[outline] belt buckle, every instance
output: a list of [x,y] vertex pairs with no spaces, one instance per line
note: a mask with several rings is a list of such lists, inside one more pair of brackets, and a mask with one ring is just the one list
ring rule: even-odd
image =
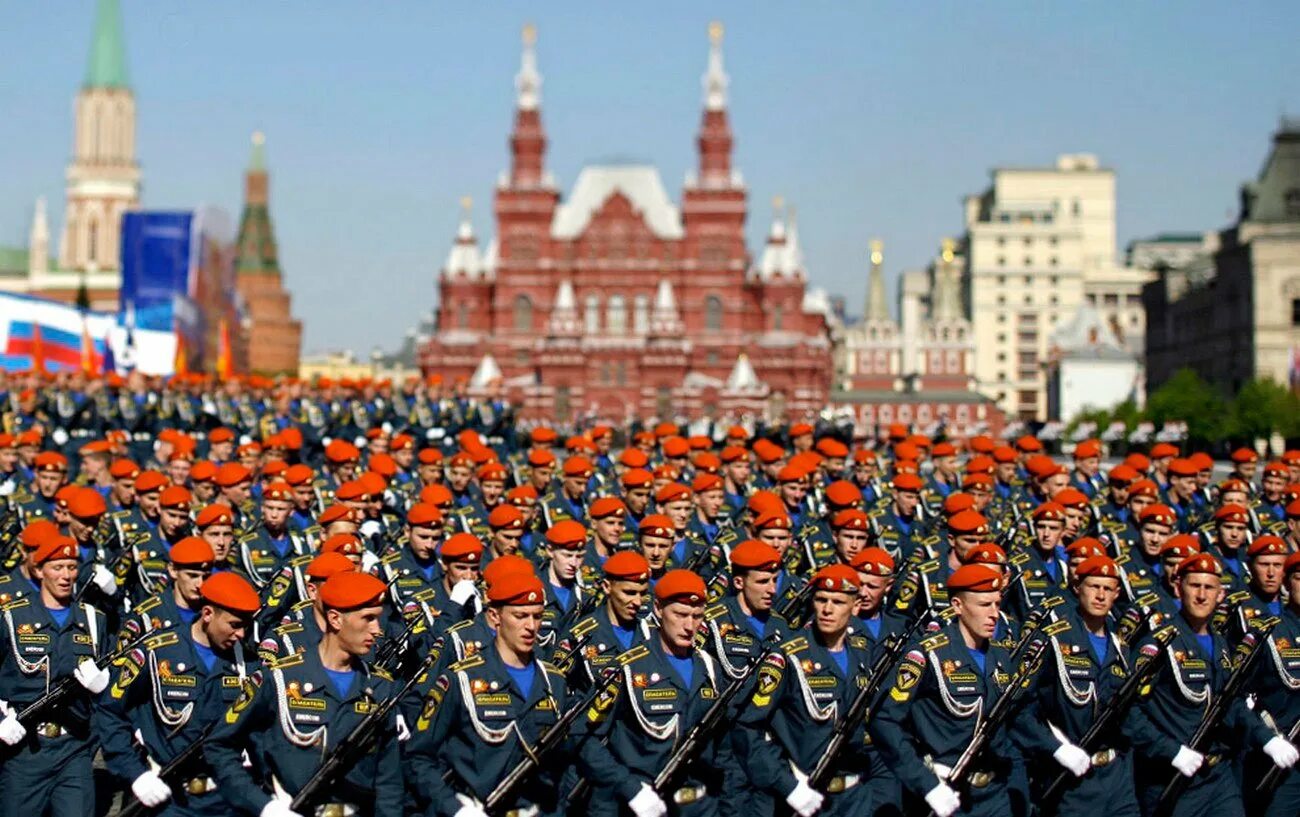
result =
[[993,781],[994,775],[990,772],[982,771],[973,773],[970,778],[970,785],[975,788],[983,788],[988,786]]
[[1114,758],[1114,754],[1112,750],[1100,750],[1093,753],[1091,757],[1092,766],[1103,767],[1109,765]]
[[188,780],[185,785],[185,789],[188,794],[194,796],[200,795],[207,792],[207,780],[201,777],[196,777]]
[[845,779],[842,775],[831,778],[826,788],[826,792],[830,794],[837,794],[843,792],[845,788]]
[[39,726],[37,731],[42,736],[50,739],[59,737],[61,733],[61,727],[56,723],[44,723]]
[[695,802],[699,797],[698,787],[692,786],[687,786],[676,791],[673,796],[673,800],[676,804],[683,805],[689,805]]
[[345,817],[345,808],[340,804],[335,803],[322,806],[318,813],[318,817]]

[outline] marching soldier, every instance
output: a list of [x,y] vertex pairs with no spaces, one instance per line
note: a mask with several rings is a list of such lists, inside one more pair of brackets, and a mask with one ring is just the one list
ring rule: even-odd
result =
[[[1255,710],[1264,721],[1293,741],[1300,723],[1300,651],[1294,646],[1300,643],[1300,554],[1292,554],[1285,560],[1284,571],[1288,601],[1277,611],[1278,625],[1265,637],[1264,651],[1254,668],[1248,690],[1256,699]],[[1243,787],[1246,797],[1247,813],[1264,817],[1285,817],[1300,813],[1300,773],[1292,769],[1282,774],[1280,782],[1272,791],[1261,791],[1259,778],[1275,766],[1266,759],[1250,753],[1244,761]]]
[[134,608],[124,622],[120,639],[132,639],[154,630],[191,625],[198,616],[203,600],[201,587],[212,573],[216,557],[212,547],[204,540],[197,537],[186,537],[172,546],[168,554],[168,576],[170,581],[155,594],[147,598]]
[[729,680],[745,677],[752,669],[752,665],[764,651],[765,646],[783,642],[790,634],[790,625],[773,606],[777,593],[777,576],[780,569],[780,555],[774,548],[755,540],[744,540],[731,551],[730,587],[722,600],[705,610],[707,648]]
[[329,578],[338,573],[355,571],[356,567],[351,559],[339,552],[325,552],[313,558],[306,568],[306,598],[292,607],[285,617],[269,629],[259,643],[258,652],[260,659],[269,663],[281,657],[293,655],[319,644],[326,630],[326,614],[319,590]]
[[565,670],[571,690],[584,691],[597,681],[603,671],[614,659],[651,635],[649,623],[643,615],[649,593],[650,565],[643,555],[634,551],[619,551],[604,562],[602,587],[603,604],[591,614],[575,622],[559,639],[553,658],[555,664]]
[[[195,615],[158,631],[138,648],[127,654],[113,672],[112,685],[97,707],[95,723],[103,746],[106,765],[117,778],[128,782],[131,792],[143,806],[155,808],[172,801],[161,814],[178,817],[217,817],[230,813],[230,806],[220,794],[200,751],[173,766],[185,749],[202,740],[235,702],[250,675],[258,671],[257,661],[245,655],[242,643],[250,628],[260,600],[256,592],[244,578],[227,571],[203,582],[199,590],[200,601]],[[158,772],[170,766],[166,780]],[[140,734],[140,746],[134,738],[134,732]],[[186,539],[175,550],[194,540]]]

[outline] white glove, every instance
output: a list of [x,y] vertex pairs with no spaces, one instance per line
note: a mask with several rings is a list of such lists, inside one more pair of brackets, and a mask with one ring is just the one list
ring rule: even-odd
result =
[[450,593],[450,598],[453,603],[460,605],[464,604],[471,599],[476,597],[477,591],[474,581],[470,579],[462,579],[455,584]]
[[58,428],[51,435],[53,441],[56,445],[61,447],[66,444],[69,438],[67,431],[62,428]]
[[454,817],[488,817],[484,809],[472,799],[466,795],[457,793],[456,798],[462,806],[455,812]]
[[367,446],[368,442],[367,438],[363,435],[359,435],[354,438],[354,444],[358,449],[362,449],[364,450]]
[[951,817],[960,807],[960,798],[957,792],[942,782],[927,793],[924,799],[938,817]]
[[1068,770],[1076,777],[1081,777],[1085,775],[1091,766],[1091,756],[1080,747],[1070,742],[1064,742],[1054,752],[1053,757],[1061,766]]
[[642,783],[641,787],[637,794],[627,802],[637,817],[664,817],[667,813],[667,806],[657,793],[647,783]]
[[131,784],[131,790],[138,800],[147,807],[154,808],[171,798],[172,792],[168,786],[154,770],[148,770],[135,779]]
[[1180,745],[1178,752],[1172,760],[1171,765],[1186,777],[1193,777],[1200,768],[1204,761],[1204,755],[1184,745]]
[[93,694],[99,694],[108,686],[110,679],[110,672],[106,669],[102,669],[92,660],[87,658],[80,663],[74,672],[75,679],[86,689]]
[[402,714],[398,713],[396,717],[396,723],[397,735],[399,742],[404,742],[409,740],[411,736],[408,726]]
[[819,792],[809,786],[805,778],[801,777],[798,781],[796,786],[785,798],[790,807],[801,817],[811,817],[823,804],[824,796]]
[[101,564],[96,564],[92,573],[92,582],[105,594],[110,596],[115,595],[118,589],[116,578],[108,568]]
[[304,817],[299,813],[291,809],[291,800],[285,796],[275,796],[261,810],[259,817]]
[[1270,739],[1263,747],[1263,751],[1272,759],[1276,766],[1282,769],[1289,769],[1300,760],[1300,752],[1284,737],[1277,735]]
[[23,740],[27,732],[24,726],[18,720],[15,713],[6,711],[4,718],[0,722],[0,739],[4,744],[12,746],[17,744]]
[[359,532],[362,537],[368,539],[382,533],[382,527],[378,520],[372,519],[368,519],[360,525]]
[[380,564],[380,558],[370,551],[366,550],[362,552],[361,563],[361,571],[367,573],[372,573],[375,567]]

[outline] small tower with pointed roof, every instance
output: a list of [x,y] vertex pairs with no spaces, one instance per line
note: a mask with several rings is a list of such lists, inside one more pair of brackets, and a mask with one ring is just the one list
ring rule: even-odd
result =
[[841,369],[848,389],[892,390],[897,387],[901,361],[902,343],[897,322],[891,316],[886,294],[883,270],[883,241],[873,238],[869,245],[869,271],[862,320],[848,329],[846,333]]
[[[264,134],[259,131],[252,134],[250,157],[245,176],[244,204],[236,247],[236,287],[246,306],[248,341],[248,367],[252,372],[268,374],[279,373],[296,373],[301,349],[301,322],[293,318],[291,311],[291,297],[284,287],[269,207],[269,176],[266,165]],[[231,327],[234,333],[239,327]]]
[[[128,81],[121,13],[118,0],[99,0],[85,78],[75,100],[73,153],[66,174],[66,209],[59,249],[59,266],[62,271],[112,274],[114,291],[120,283],[120,243],[122,215],[139,204],[140,170],[135,157],[136,102]],[[98,287],[104,282],[97,280],[91,283]]]

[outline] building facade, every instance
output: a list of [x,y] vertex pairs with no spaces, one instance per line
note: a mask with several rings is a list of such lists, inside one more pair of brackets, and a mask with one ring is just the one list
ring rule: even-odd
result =
[[1115,336],[1132,355],[1139,356],[1144,334],[1141,289],[1151,273],[1116,264],[1115,175],[1089,154],[1060,155],[1054,167],[994,169],[992,185],[982,193],[965,199],[966,234],[962,244],[976,354],[974,373],[982,390],[992,395],[1006,412],[1026,420],[1045,420],[1048,412],[1046,363],[1052,333],[1085,303],[1094,307],[1110,325]]
[[278,258],[278,251],[269,210],[269,175],[265,166],[264,135],[259,132],[253,134],[251,159],[245,175],[245,198],[236,245],[235,272],[236,287],[244,306],[249,371],[265,374],[297,373],[301,352],[302,324],[292,316],[290,294],[285,290]]
[[541,85],[531,28],[526,29],[510,146],[510,167],[497,183],[494,201],[495,235],[481,251],[467,212],[439,277],[436,329],[419,354],[425,374],[470,378],[477,389],[497,381],[528,415],[566,419],[579,415],[615,418],[760,412],[775,415],[819,410],[825,405],[831,378],[830,308],[825,294],[808,289],[795,220],[779,211],[757,264],[746,248],[747,191],[742,175],[733,165],[720,25],[712,25],[703,110],[698,136],[699,168],[687,176],[679,205],[671,200],[654,166],[605,165],[584,167],[566,198],[544,164],[547,142],[541,118]]
[[1161,265],[1156,279],[1142,290],[1147,317],[1147,367],[1151,387],[1157,387],[1186,366],[1227,391],[1234,392],[1252,378],[1266,378],[1295,387],[1300,381],[1300,120],[1284,120],[1273,136],[1272,148],[1256,180],[1243,185],[1238,221],[1203,243],[1208,250],[1177,266]]

